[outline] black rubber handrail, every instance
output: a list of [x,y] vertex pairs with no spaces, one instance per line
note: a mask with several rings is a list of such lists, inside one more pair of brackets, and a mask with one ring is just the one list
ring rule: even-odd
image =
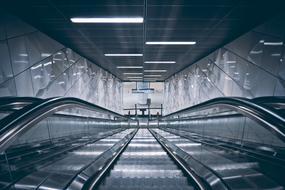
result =
[[253,98],[252,100],[257,103],[276,103],[285,104],[285,96],[263,96],[261,97]]
[[196,142],[204,144],[210,146],[227,150],[233,151],[233,152],[237,150],[248,155],[254,155],[254,158],[258,159],[262,159],[272,163],[275,164],[279,164],[279,166],[283,167],[285,162],[285,160],[281,157],[279,157],[279,151],[278,153],[276,149],[271,149],[271,154],[267,154],[264,150],[259,149],[259,144],[256,144],[257,147],[251,147],[244,144],[242,146],[237,144],[233,142],[224,141],[224,140],[210,138],[209,136],[203,137],[202,135],[196,134],[194,135],[199,138],[201,139],[196,139],[192,138],[191,134],[189,134],[189,131],[173,129],[169,128],[159,128],[162,130],[187,139]]
[[0,153],[4,151],[13,140],[34,126],[35,124],[54,113],[67,108],[76,107],[83,108],[94,111],[97,111],[114,116],[118,118],[129,119],[118,113],[99,106],[85,101],[77,98],[73,98],[55,97],[57,98],[52,98],[45,100],[41,100],[29,105],[28,105],[17,111],[16,111],[2,119],[0,122],[1,129],[0,130]]
[[0,111],[11,111],[20,109],[25,106],[33,103],[39,101],[43,100],[42,99],[34,97],[18,97],[8,96],[6,97],[1,97],[0,100]]
[[179,156],[171,150],[171,148],[164,142],[162,142],[161,138],[158,137],[162,137],[161,136],[157,134],[157,133],[150,129],[148,129],[149,131],[156,140],[169,155],[183,170],[183,171],[187,173],[192,180],[196,187],[200,190],[210,190],[212,189],[210,185],[190,167],[186,164],[183,162],[185,162],[184,158],[186,158],[184,154],[184,157],[179,158]]
[[[102,157],[105,157],[106,160],[106,161],[103,165],[100,171],[98,172],[94,172],[94,168],[92,171],[92,164],[90,168],[85,168],[87,169],[86,173],[87,173],[88,170],[91,169],[92,176],[93,174],[94,176],[88,179],[84,184],[82,189],[86,190],[90,190],[97,189],[99,184],[100,184],[100,180],[103,180],[104,174],[105,176],[107,172],[110,171],[116,162],[132,140],[137,133],[138,129],[137,129],[132,132],[128,134],[125,138],[128,140],[123,144],[116,150],[114,152],[110,158],[108,159],[106,159],[107,157],[102,154]],[[115,145],[110,148],[109,150],[114,150]],[[108,153],[106,150],[105,152],[106,156]],[[76,181],[76,188],[78,183]],[[72,190],[74,188],[67,188]],[[84,177],[86,177],[87,176],[85,173]],[[101,157],[98,157],[98,161],[100,158]],[[123,141],[124,139],[120,140]],[[88,172],[89,174],[90,172],[90,171]],[[82,181],[81,178],[80,181]]]
[[263,96],[265,97],[260,97],[252,99],[252,101],[256,103],[265,105],[270,106],[274,108],[280,109],[284,109],[285,107],[285,96]]
[[173,120],[170,118],[174,116],[178,116],[181,114],[189,113],[216,107],[228,108],[254,120],[270,131],[275,135],[281,140],[285,143],[285,119],[283,115],[275,109],[261,104],[258,104],[251,100],[245,98],[231,97],[223,97],[219,98],[215,98],[207,101],[175,112],[164,116],[160,119],[164,121]]

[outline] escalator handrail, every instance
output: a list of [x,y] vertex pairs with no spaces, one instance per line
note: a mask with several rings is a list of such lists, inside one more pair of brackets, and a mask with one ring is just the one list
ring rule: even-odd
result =
[[[251,156],[251,158],[254,154],[255,158],[267,161],[273,160],[274,165],[275,164],[279,164],[279,166],[283,167],[284,163],[285,160],[277,156],[279,152],[276,152],[273,148],[271,154],[266,154],[266,152],[261,152],[259,147],[248,147],[247,145],[239,146],[233,142],[229,142],[211,138],[207,136],[206,137],[201,135],[195,134],[196,135],[201,138],[205,138],[202,140],[193,139],[189,134],[186,133],[189,131],[181,130],[182,134],[178,132],[176,132],[172,129],[168,128],[160,128],[160,129],[168,132],[196,142],[198,142],[209,146],[216,147],[234,152],[237,150],[241,152]],[[204,142],[204,139],[208,140]]]
[[253,98],[252,100],[257,103],[276,103],[285,104],[285,96],[263,96],[261,97]]
[[8,96],[6,97],[0,97],[0,111],[4,111],[15,110],[19,109],[27,105],[34,103],[38,101],[41,101],[42,99],[34,97],[20,97]]
[[193,106],[171,113],[162,117],[161,120],[165,121],[170,120],[169,117],[177,115],[184,113],[199,111],[204,109],[216,107],[222,107],[229,108],[239,113],[254,120],[270,131],[274,134],[281,140],[285,143],[285,118],[276,110],[272,108],[258,104],[251,100],[245,98],[231,97],[222,97],[220,98],[215,98]]
[[260,97],[252,99],[253,102],[264,105],[269,106],[270,106],[276,109],[276,108],[280,108],[284,109],[285,107],[285,96],[262,96],[264,97]]
[[128,119],[128,118],[116,112],[107,109],[97,105],[91,103],[77,98],[67,97],[55,97],[57,98],[52,98],[44,100],[39,101],[32,104],[28,105],[21,109],[16,111],[2,119],[0,122],[1,129],[0,130],[0,153],[4,151],[13,140],[14,139],[22,134],[26,131],[31,128],[37,123],[56,112],[60,111],[60,110],[72,107],[76,107],[83,108],[94,111],[99,111],[103,113],[106,113],[119,118]]

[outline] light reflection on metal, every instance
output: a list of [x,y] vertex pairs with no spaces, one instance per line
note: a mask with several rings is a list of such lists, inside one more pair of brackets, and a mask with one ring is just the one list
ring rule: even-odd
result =
[[127,146],[129,147],[162,147],[158,144],[146,143],[132,143]]
[[42,64],[41,64],[31,67],[31,70],[34,70],[42,67]]
[[256,168],[258,165],[258,163],[256,162],[246,162],[242,163],[234,163],[230,164],[224,163],[222,165],[212,166],[212,169],[216,170],[214,171],[229,170],[244,169],[252,168]]
[[96,156],[102,154],[102,151],[75,151],[71,153],[74,153],[72,154],[83,156]]
[[201,146],[201,143],[176,143],[177,146],[182,147],[190,147],[197,146]]

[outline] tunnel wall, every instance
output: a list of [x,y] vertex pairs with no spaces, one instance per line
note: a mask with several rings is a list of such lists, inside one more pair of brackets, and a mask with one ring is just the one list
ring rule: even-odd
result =
[[164,114],[170,113],[199,103],[216,97],[229,96],[240,96],[250,98],[264,96],[278,96],[285,95],[285,76],[284,47],[285,26],[281,16],[279,16],[257,27],[228,44],[218,49],[204,58],[198,61],[165,81],[164,88]]
[[15,17],[4,13],[0,13],[0,96],[31,96],[45,98],[56,96],[77,97],[115,111],[121,112],[122,108],[122,85],[120,80],[111,74],[92,63],[72,50],[66,47],[34,28]]

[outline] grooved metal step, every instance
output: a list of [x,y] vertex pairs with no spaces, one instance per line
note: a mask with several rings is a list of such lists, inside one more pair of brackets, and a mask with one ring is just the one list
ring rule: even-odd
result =
[[194,189],[182,171],[174,162],[163,149],[147,129],[139,129],[137,133],[129,144],[124,152],[120,156],[118,160],[113,167],[99,185],[96,189],[101,190],[132,190],[148,189],[157,190],[176,190],[180,189],[186,190],[190,190]]

